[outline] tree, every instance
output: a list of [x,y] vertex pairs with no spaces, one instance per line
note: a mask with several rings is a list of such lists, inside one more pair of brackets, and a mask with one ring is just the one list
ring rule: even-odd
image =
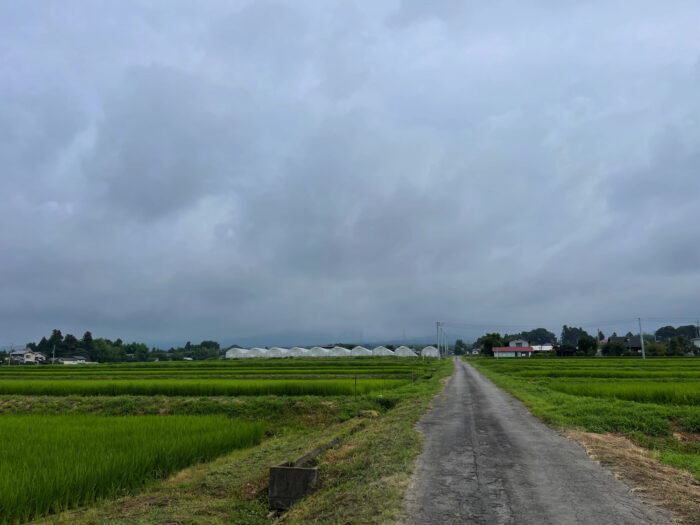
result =
[[63,340],[63,343],[61,353],[62,356],[67,356],[75,354],[79,350],[78,345],[79,347],[79,342],[76,337],[71,334],[66,334]]
[[589,336],[583,336],[578,341],[578,350],[577,354],[589,356],[593,356],[596,354],[598,347],[598,341],[596,338]]
[[662,343],[656,342],[650,342],[645,345],[645,351],[647,355],[652,356],[666,356],[666,345]]
[[462,339],[457,339],[455,343],[454,350],[454,354],[456,355],[460,355],[468,353],[468,345],[465,344]]
[[482,355],[494,356],[493,349],[495,347],[503,346],[508,343],[502,338],[499,333],[488,333],[477,340],[477,344],[480,344],[481,350]]
[[625,345],[619,342],[609,342],[604,344],[600,352],[605,356],[621,356],[623,355],[628,351]]
[[576,355],[577,351],[576,346],[569,344],[562,344],[555,348],[556,356],[565,357],[570,357]]
[[91,361],[99,361],[97,355],[95,351],[94,342],[91,332],[86,331],[83,336],[80,342],[80,346],[83,352],[85,352]]
[[681,356],[693,351],[693,344],[689,340],[681,336],[677,336],[669,341],[667,355],[676,356]]
[[681,336],[689,340],[699,336],[697,327],[694,325],[685,325],[683,326],[679,326],[676,330],[676,336]]
[[140,362],[144,362],[149,360],[149,349],[145,344],[141,343],[132,343],[128,345],[133,351],[135,360]]
[[590,337],[586,331],[581,328],[572,327],[568,327],[565,324],[562,329],[561,340],[562,346],[563,344],[576,346],[580,338],[585,337]]
[[160,361],[166,361],[170,359],[169,355],[166,351],[155,348],[153,348],[152,350],[151,348],[150,356],[154,359]]
[[532,345],[543,345],[550,344],[554,345],[557,341],[555,334],[549,331],[544,328],[536,328],[536,329],[521,332],[517,338],[521,338],[527,341]]
[[654,334],[646,333],[644,333],[643,336],[644,341],[650,343],[654,343],[656,340]]
[[48,340],[44,337],[42,337],[40,341],[36,346],[36,350],[45,354],[46,355],[51,355],[51,350],[52,352],[51,346]]
[[598,334],[597,335],[598,341],[603,341],[605,338],[604,333],[602,331],[598,330]]
[[52,332],[52,334],[48,340],[47,345],[50,352],[55,348],[56,356],[63,356],[63,336],[60,330],[54,329]]

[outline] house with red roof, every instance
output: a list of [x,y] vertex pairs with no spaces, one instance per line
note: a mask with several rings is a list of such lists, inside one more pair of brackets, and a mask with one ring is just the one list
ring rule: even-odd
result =
[[535,349],[531,347],[493,347],[494,356],[498,358],[505,357],[531,357]]

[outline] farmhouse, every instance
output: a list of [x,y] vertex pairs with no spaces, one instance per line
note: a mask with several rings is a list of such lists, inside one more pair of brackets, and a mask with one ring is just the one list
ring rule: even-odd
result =
[[529,347],[528,342],[522,339],[516,339],[509,342],[509,347]]
[[87,362],[86,358],[82,356],[74,356],[72,357],[67,357],[61,358],[59,359],[59,363],[67,365],[71,365],[84,364]]
[[511,346],[507,347],[494,347],[493,350],[494,356],[498,358],[505,357],[529,357],[533,354],[534,350],[532,347],[526,346],[522,347]]
[[10,357],[12,361],[18,362],[26,364],[36,364],[45,361],[46,357],[45,355],[39,352],[35,352],[29,349],[24,349],[11,352]]

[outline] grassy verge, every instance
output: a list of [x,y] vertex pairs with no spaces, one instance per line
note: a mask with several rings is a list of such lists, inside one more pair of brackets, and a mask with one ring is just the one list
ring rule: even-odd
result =
[[413,427],[427,408],[431,399],[442,388],[442,379],[452,373],[452,361],[443,361],[442,367],[432,381],[416,386],[397,402],[394,408],[359,432],[348,438],[339,449],[330,452],[321,460],[322,474],[320,490],[308,497],[279,520],[282,523],[296,524],[317,523],[343,523],[374,524],[395,522],[400,516],[404,505],[404,495],[414,468],[415,459],[422,449],[422,437]]
[[213,524],[222,523],[269,524],[266,490],[269,466],[294,458],[335,437],[342,437],[350,433],[363,422],[357,418],[322,429],[288,429],[270,438],[257,447],[233,452],[209,463],[195,466],[180,472],[159,485],[143,493],[96,505],[90,508],[62,513],[36,522],[42,524],[69,525],[107,524],[202,523]]

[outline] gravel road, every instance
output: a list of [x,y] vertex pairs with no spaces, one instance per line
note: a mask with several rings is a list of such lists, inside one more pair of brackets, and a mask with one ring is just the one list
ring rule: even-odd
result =
[[560,435],[529,414],[521,403],[495,386],[472,367],[455,358],[455,370],[441,395],[433,401],[433,406],[420,421],[419,429],[425,436],[425,447],[418,460],[414,481],[408,496],[409,523],[424,524],[476,523],[483,524],[570,524],[619,525],[672,524],[670,516],[661,510],[644,505],[622,482],[616,480],[609,471],[592,461],[578,444]]

